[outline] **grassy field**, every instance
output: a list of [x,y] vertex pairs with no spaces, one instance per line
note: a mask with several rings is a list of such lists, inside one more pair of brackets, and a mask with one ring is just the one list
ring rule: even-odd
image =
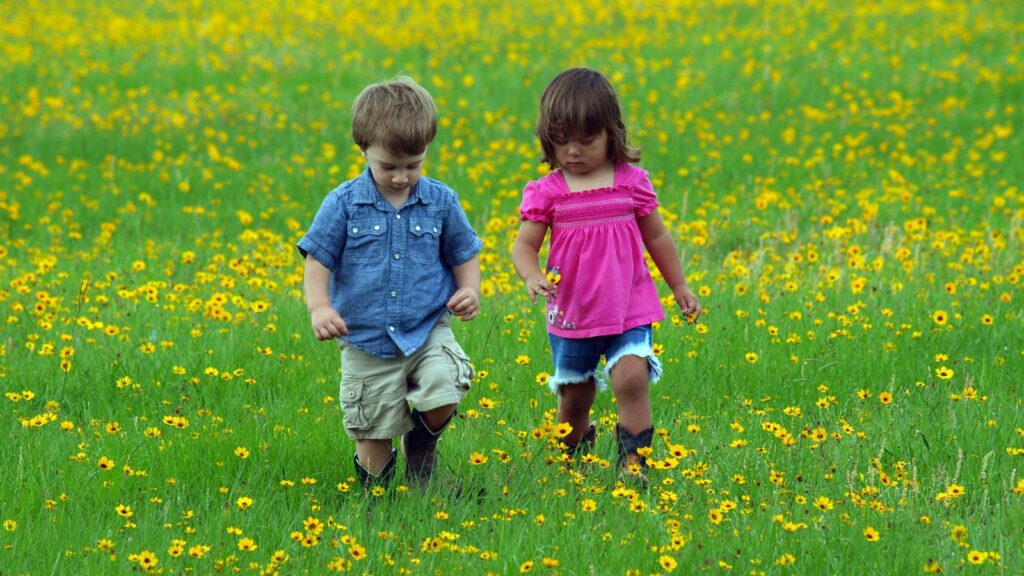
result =
[[[0,5],[0,433],[0,575],[152,573],[589,574],[725,573],[746,574],[1024,574],[1024,189],[1024,4],[1010,1],[668,1],[319,3],[302,0],[262,8],[247,2],[25,1]],[[403,72],[433,92],[443,120],[425,171],[455,187],[485,244],[483,314],[455,330],[479,372],[457,420],[441,442],[443,465],[427,495],[398,485],[384,496],[364,495],[355,480],[338,404],[338,350],[312,336],[301,293],[301,263],[295,247],[327,191],[363,169],[349,134],[349,105],[362,86]],[[618,484],[614,468],[614,399],[599,395],[597,457],[569,468],[557,456],[543,308],[530,304],[509,260],[522,185],[545,172],[533,132],[540,90],[559,71],[574,64],[600,68],[618,88],[634,144],[640,144],[690,281],[707,311],[697,325],[686,324],[671,307],[654,334],[666,375],[652,391],[657,437],[648,492]]]

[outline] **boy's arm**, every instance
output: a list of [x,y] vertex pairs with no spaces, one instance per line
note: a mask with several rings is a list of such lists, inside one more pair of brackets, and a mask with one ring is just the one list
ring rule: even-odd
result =
[[536,302],[537,294],[546,298],[555,297],[555,285],[549,281],[539,268],[538,255],[549,226],[544,222],[525,220],[522,224],[513,246],[512,253],[513,263],[518,274],[526,284],[531,301]]
[[649,214],[638,219],[638,223],[644,244],[647,250],[659,271],[672,291],[675,299],[682,313],[687,316],[695,316],[700,314],[701,308],[697,298],[688,287],[685,279],[674,242],[669,232],[663,223],[656,208]]
[[480,308],[479,298],[481,279],[480,262],[478,256],[474,256],[465,262],[452,268],[453,273],[458,289],[446,304],[450,311],[462,321],[469,321],[476,317]]
[[307,254],[304,272],[304,290],[308,310],[311,316],[311,322],[313,330],[319,340],[326,340],[349,334],[346,324],[336,310],[331,306],[328,293],[331,271],[318,261],[311,255]]

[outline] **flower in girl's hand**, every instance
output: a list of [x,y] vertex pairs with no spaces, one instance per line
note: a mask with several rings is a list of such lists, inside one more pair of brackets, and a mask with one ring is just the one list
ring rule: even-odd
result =
[[554,285],[557,285],[561,279],[561,275],[557,267],[555,267],[548,271],[546,275],[547,280]]

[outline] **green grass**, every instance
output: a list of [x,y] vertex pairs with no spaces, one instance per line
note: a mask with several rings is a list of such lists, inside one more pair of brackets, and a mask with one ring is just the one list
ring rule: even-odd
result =
[[[129,573],[141,568],[164,573],[258,572],[463,573],[649,574],[672,571],[784,574],[916,574],[935,564],[950,573],[1024,574],[1022,420],[1024,231],[1021,7],[1006,2],[717,2],[513,4],[444,2],[367,7],[302,2],[256,11],[239,2],[11,4],[0,12],[0,322],[0,425],[9,440],[0,447],[0,574]],[[432,91],[443,119],[425,169],[457,190],[485,244],[483,313],[455,330],[479,374],[441,445],[442,468],[427,495],[396,487],[383,497],[366,496],[353,480],[352,446],[340,424],[338,350],[313,338],[301,293],[301,264],[295,247],[327,191],[363,168],[349,136],[350,102],[365,84],[406,72]],[[541,380],[551,370],[542,307],[529,304],[509,260],[522,186],[543,173],[533,130],[540,91],[553,74],[574,64],[597,67],[612,78],[689,277],[707,312],[698,326],[672,322],[673,309],[654,334],[666,372],[651,392],[655,422],[665,434],[652,456],[662,461],[680,450],[675,467],[652,471],[649,492],[623,490],[614,471],[615,400],[606,392],[596,400],[598,462],[565,468],[543,434],[556,402]]]

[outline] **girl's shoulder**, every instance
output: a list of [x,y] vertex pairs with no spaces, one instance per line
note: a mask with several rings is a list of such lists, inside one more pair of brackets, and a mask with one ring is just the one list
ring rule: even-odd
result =
[[630,186],[643,185],[645,181],[649,181],[649,176],[646,170],[636,165],[628,163],[621,163],[616,166],[616,184],[622,186]]
[[553,191],[561,189],[564,184],[564,180],[559,170],[552,170],[552,171],[538,179],[530,182],[528,185],[544,190]]

